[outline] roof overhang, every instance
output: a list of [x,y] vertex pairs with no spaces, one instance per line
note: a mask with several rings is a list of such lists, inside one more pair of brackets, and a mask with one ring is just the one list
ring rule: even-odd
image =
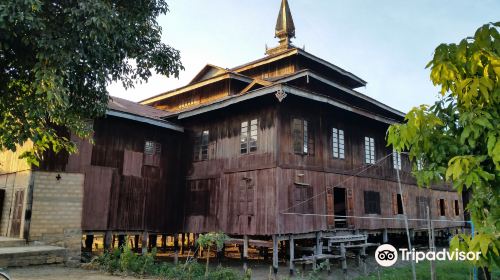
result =
[[191,110],[179,113],[178,118],[183,119],[198,115],[230,106],[248,100],[261,96],[278,93],[280,91],[293,95],[315,101],[331,105],[335,107],[385,123],[389,124],[398,123],[399,121],[375,114],[365,110],[332,99],[332,98],[309,91],[288,85],[281,84],[277,84],[271,86],[255,90],[247,93],[222,100]]
[[169,129],[174,130],[180,132],[184,132],[184,128],[166,121],[158,120],[153,119],[133,114],[123,112],[114,110],[109,110],[109,109],[106,111],[106,115],[131,120],[138,122],[144,123],[155,126]]
[[309,70],[303,70],[289,76],[284,77],[275,81],[276,82],[282,82],[282,83],[294,80],[300,78],[304,77],[308,78],[312,78],[347,93],[364,100],[381,108],[404,118],[406,114],[385,104],[365,95],[361,93],[341,85],[323,77]]
[[229,79],[233,79],[248,83],[252,83],[253,79],[237,73],[227,72],[229,73],[224,73],[211,78],[191,85],[187,85],[183,87],[163,93],[149,98],[141,101],[139,103],[144,105],[148,105],[155,102],[186,92],[214,83],[224,80]]

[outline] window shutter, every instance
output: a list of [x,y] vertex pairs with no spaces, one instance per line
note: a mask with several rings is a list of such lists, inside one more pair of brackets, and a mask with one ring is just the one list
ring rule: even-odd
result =
[[305,200],[307,200],[305,204],[307,205],[307,213],[314,213],[314,208],[313,199],[312,198],[314,194],[313,193],[314,191],[312,186],[309,186],[305,188],[307,193]]
[[393,213],[394,215],[398,214],[398,208],[397,197],[397,193],[392,193],[392,207]]

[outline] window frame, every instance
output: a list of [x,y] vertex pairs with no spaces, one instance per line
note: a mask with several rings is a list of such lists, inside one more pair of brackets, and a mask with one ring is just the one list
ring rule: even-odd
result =
[[[381,215],[381,203],[380,192],[374,191],[366,191],[365,189],[364,194],[364,208],[365,214],[377,215]],[[375,201],[371,201],[373,200],[368,198],[371,198],[368,196],[372,195],[376,196],[377,200]]]
[[162,146],[160,142],[155,141],[151,140],[145,140],[144,143],[143,150],[143,154],[148,156],[161,155],[162,150]]
[[[365,164],[375,164],[376,162],[376,156],[375,139],[374,137],[366,136],[364,138],[364,160]],[[367,144],[368,142],[368,146]]]
[[[249,154],[254,153],[258,151],[259,127],[259,118],[253,118],[246,120],[242,121],[240,127],[240,154],[244,155],[245,154]],[[246,126],[243,125],[246,123]],[[245,139],[242,138],[245,137]]]
[[345,158],[345,131],[342,129],[336,127],[332,127],[331,132],[332,158],[337,159],[344,160]]
[[[314,129],[312,123],[309,119],[305,118],[297,117],[292,117],[291,125],[292,149],[294,154],[303,155],[314,156],[315,152],[315,148]],[[297,123],[300,128],[301,129],[297,130]],[[296,148],[300,148],[300,152],[298,149]]]
[[195,133],[194,145],[193,154],[193,160],[196,161],[203,161],[208,160],[210,159],[209,155],[210,135],[210,130],[208,129],[204,129]]

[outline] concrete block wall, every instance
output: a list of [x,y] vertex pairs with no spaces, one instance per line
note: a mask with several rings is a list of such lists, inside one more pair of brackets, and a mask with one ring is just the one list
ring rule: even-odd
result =
[[[62,246],[68,249],[68,263],[80,263],[82,233],[81,226],[83,199],[84,175],[79,173],[47,172],[35,171],[33,175],[33,197],[31,221],[29,227],[29,235],[28,242],[38,241],[48,245]],[[56,179],[60,174],[60,180]]]

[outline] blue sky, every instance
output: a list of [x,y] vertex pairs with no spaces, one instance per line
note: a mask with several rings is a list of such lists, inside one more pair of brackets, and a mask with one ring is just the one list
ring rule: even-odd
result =
[[[425,67],[437,45],[444,42],[453,43],[473,34],[478,27],[485,23],[500,20],[500,0],[421,0],[417,1],[393,0],[370,1],[366,0],[288,0],[296,27],[296,38],[293,43],[311,53],[355,74],[368,82],[367,86],[358,90],[388,105],[403,111],[423,103],[431,103],[437,98],[437,89],[433,87],[429,79],[429,71]],[[209,63],[224,67],[233,67],[264,56],[265,44],[271,47],[278,44],[274,36],[274,28],[281,0],[255,0],[251,1],[219,0],[170,0],[170,13],[160,17],[159,22],[163,28],[163,41],[179,50],[185,69],[178,79],[155,75],[147,82],[126,91],[118,83],[108,86],[111,95],[137,101],[186,84],[205,64]]]

